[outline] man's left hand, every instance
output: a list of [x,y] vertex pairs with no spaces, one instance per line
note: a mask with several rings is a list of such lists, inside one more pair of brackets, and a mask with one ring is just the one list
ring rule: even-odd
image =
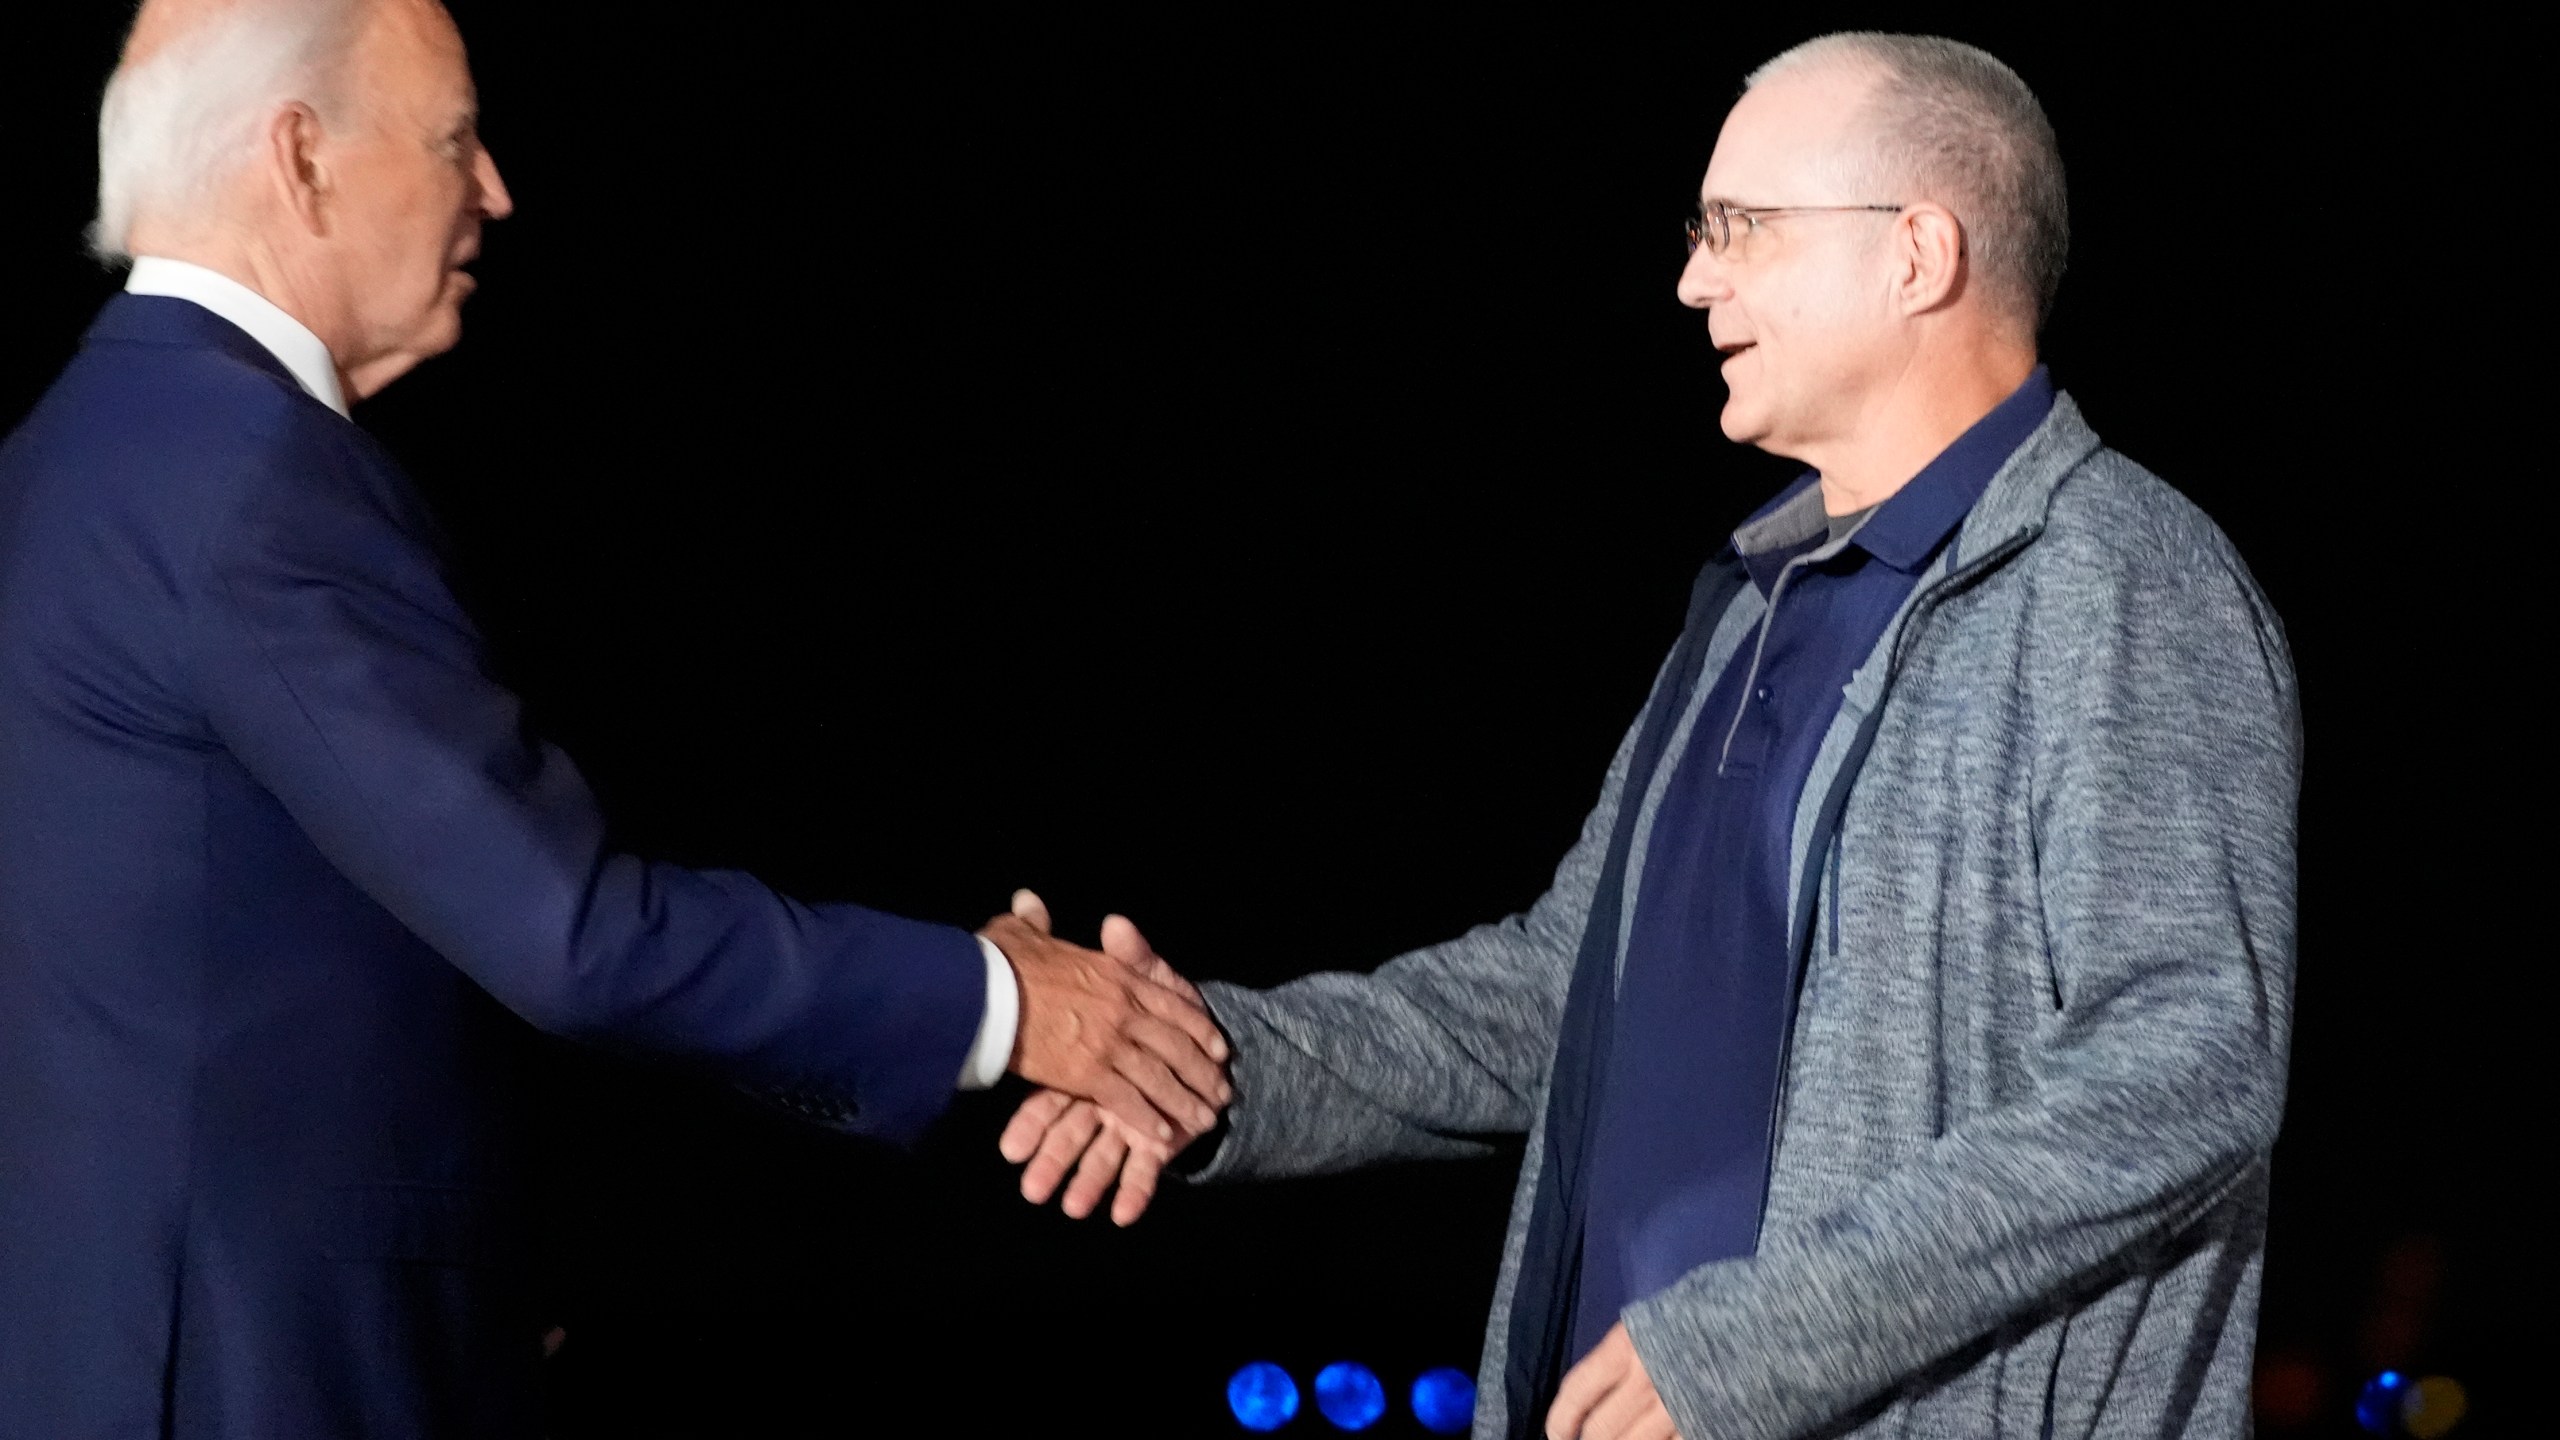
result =
[[1613,1326],[1596,1347],[1565,1376],[1546,1421],[1545,1434],[1549,1440],[1679,1440],[1675,1426],[1644,1367],[1623,1321]]

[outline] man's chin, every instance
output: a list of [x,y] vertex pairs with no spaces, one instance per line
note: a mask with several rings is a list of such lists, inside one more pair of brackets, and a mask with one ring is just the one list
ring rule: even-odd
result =
[[1746,405],[1739,398],[1729,398],[1720,415],[1720,428],[1727,439],[1735,444],[1755,445],[1769,433],[1765,415]]
[[461,340],[462,328],[458,310],[447,307],[413,333],[403,345],[347,372],[353,400],[367,399],[380,392],[420,364],[452,350]]
[[452,350],[461,342],[464,330],[460,295],[441,307],[420,331],[408,349],[419,360],[431,359]]

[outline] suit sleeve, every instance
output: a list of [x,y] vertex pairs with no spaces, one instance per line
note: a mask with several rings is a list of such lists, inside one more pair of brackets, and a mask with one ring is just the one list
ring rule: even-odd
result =
[[343,874],[506,1006],[547,1032],[685,1058],[852,1131],[911,1139],[948,1103],[982,1014],[986,981],[980,949],[970,934],[852,906],[798,904],[741,873],[681,869],[613,851],[595,799],[566,755],[527,734],[518,701],[486,675],[479,636],[451,596],[406,483],[353,431],[342,450],[318,444],[244,483],[208,531],[189,603],[191,676],[216,737],[281,803]]
[[1202,990],[1233,1044],[1235,1094],[1215,1156],[1194,1178],[1206,1181],[1328,1173],[1398,1159],[1464,1158],[1492,1152],[1485,1136],[1527,1132],[1542,1100],[1576,956],[1606,855],[1635,741],[1632,728],[1607,772],[1598,802],[1544,894],[1528,911],[1389,961],[1372,973],[1318,973],[1263,992],[1213,982]]
[[1756,1256],[1704,1266],[1625,1312],[1630,1334],[1683,1434],[1749,1440],[1819,1431],[1927,1365],[2165,1252],[2263,1167],[2281,1113],[2293,966],[2294,809],[2299,777],[2299,728],[2291,666],[2272,616],[2229,552],[2210,545],[2048,534],[2056,560],[2037,583],[2064,594],[2030,648],[2032,833],[2045,917],[2052,1011],[2035,1044],[2033,1090],[2018,1101],[1956,1123],[1906,1164],[1854,1191],[1833,1210],[1763,1236]]

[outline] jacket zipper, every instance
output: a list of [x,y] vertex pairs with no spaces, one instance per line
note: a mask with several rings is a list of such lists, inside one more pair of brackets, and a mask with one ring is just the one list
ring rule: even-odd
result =
[[[1917,598],[1890,648],[1886,672],[1870,715],[1881,715],[1912,639],[1940,603],[1957,589],[1998,566],[2041,535],[2042,525],[2033,525],[2015,533],[1983,555],[1938,580]],[[1787,1106],[1794,1037],[1801,1014],[1798,1006],[1809,964],[1798,968],[1779,1059],[1775,1097],[1764,1142],[1765,1164],[1761,1220],[1755,1230],[1755,1251],[1766,1222],[1768,1192],[1775,1180],[1776,1143]],[[1833,821],[1831,890],[1833,895],[1831,952],[1838,954],[1838,914],[1840,831],[1845,813]],[[1863,748],[1854,758],[1861,769],[1866,758]]]

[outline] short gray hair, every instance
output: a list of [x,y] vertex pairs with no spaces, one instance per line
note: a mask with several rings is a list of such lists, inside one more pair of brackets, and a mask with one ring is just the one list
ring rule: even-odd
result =
[[338,80],[370,7],[369,0],[240,0],[159,46],[157,52],[119,69],[106,88],[100,115],[99,208],[89,236],[91,251],[110,265],[130,260],[129,240],[136,218],[146,213],[186,213],[253,157],[262,125],[280,105],[297,100],[310,105],[327,121],[342,109]]
[[1870,183],[1902,187],[1891,195],[1861,196],[1860,200],[1932,200],[1947,206],[1962,223],[1974,276],[1988,300],[2040,329],[2049,315],[2068,259],[2069,223],[2064,171],[2054,130],[2033,92],[2011,68],[1979,48],[1939,37],[1844,31],[1817,38],[1785,51],[1750,74],[1745,89],[1811,61],[1868,63],[1883,73],[1863,118],[1875,141]]

